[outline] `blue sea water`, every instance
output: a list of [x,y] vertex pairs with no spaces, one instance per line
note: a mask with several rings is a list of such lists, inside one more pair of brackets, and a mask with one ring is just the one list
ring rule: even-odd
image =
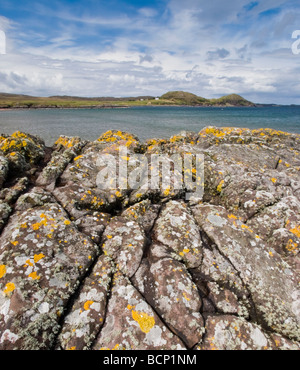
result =
[[77,136],[89,140],[95,140],[103,133],[111,129],[116,129],[129,132],[138,136],[142,141],[151,138],[168,138],[184,130],[198,132],[206,126],[229,127],[241,127],[253,129],[258,128],[271,128],[288,132],[300,134],[300,106],[288,106],[231,108],[205,107],[142,107],[103,109],[49,109],[27,110],[0,110],[0,133],[10,134],[17,130],[40,136],[50,147],[60,135]]

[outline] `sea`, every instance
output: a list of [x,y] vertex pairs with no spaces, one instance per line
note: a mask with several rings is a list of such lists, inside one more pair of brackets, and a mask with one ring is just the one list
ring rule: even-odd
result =
[[205,127],[209,126],[224,127],[240,127],[253,129],[262,128],[270,128],[287,132],[300,134],[300,106],[273,106],[251,107],[193,107],[147,106],[139,107],[104,109],[30,109],[0,110],[0,134],[11,134],[17,130],[38,136],[44,140],[47,146],[52,146],[60,135],[77,136],[90,141],[96,140],[102,133],[114,129],[128,132],[134,134],[142,141],[152,138],[159,138],[166,139],[184,130],[198,132]]

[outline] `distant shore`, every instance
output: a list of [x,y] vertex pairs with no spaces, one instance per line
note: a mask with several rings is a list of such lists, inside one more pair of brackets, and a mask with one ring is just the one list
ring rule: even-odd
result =
[[13,107],[0,107],[0,111],[25,110],[62,110],[75,109],[82,110],[86,109],[91,110],[116,109],[128,109],[136,107],[150,107],[155,108],[166,107],[170,108],[172,107],[177,108],[175,107],[198,108],[224,108],[222,109],[229,108],[253,108],[276,107],[285,107],[283,106],[292,107],[300,107],[300,105],[287,105],[265,104],[256,104],[251,106],[237,105],[225,105],[227,106],[221,105],[177,105],[173,104],[155,105],[150,104],[146,105],[139,105],[141,104],[133,105],[126,105],[128,106],[123,105],[99,106],[74,106],[70,107],[68,106],[64,107],[50,106],[22,107],[15,106]]
[[0,93],[0,110],[23,109],[116,109],[136,107],[159,107],[163,106],[168,107],[202,107],[206,108],[215,107],[219,108],[236,107],[274,107],[283,105],[271,104],[266,104],[254,103],[245,99],[241,96],[236,94],[227,95],[216,99],[207,99],[188,92],[178,91],[173,91],[165,94],[160,97],[148,96],[126,97],[122,98],[108,97],[102,97],[94,98],[70,96],[61,96],[37,97],[26,95],[18,95],[14,94]]
[[37,97],[26,95],[18,95],[14,94],[0,93],[0,109],[43,109],[47,108],[52,109],[74,108],[87,109],[103,109],[126,108],[138,106],[180,106],[205,107],[218,106],[222,107],[237,106],[255,106],[255,104],[245,99],[239,95],[235,94],[224,96],[218,99],[206,99],[193,94],[181,91],[173,91],[165,94],[160,97],[148,96],[127,97],[121,98],[108,97],[90,98],[85,97],[63,96]]

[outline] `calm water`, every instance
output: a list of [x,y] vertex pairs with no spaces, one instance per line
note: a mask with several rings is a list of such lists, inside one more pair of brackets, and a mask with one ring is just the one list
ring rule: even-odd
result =
[[203,128],[210,125],[219,127],[223,126],[246,127],[251,129],[258,128],[271,128],[300,134],[300,107],[273,107],[251,108],[212,108],[190,107],[135,107],[128,109],[100,109],[96,110],[80,109],[53,110],[49,109],[33,110],[18,110],[0,111],[0,133],[10,134],[17,130],[37,135],[44,139],[47,145],[52,145],[60,135],[77,136],[89,140],[95,140],[103,133],[111,129],[117,129],[135,134],[142,140],[150,138],[168,138],[183,130],[199,132]]

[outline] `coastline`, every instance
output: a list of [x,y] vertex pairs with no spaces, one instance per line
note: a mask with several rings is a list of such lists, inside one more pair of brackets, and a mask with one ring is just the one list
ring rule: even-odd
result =
[[181,91],[173,91],[165,94],[160,97],[146,96],[117,98],[111,97],[101,97],[95,98],[64,96],[36,97],[25,95],[10,94],[4,93],[0,93],[0,108],[26,108],[43,109],[48,108],[53,109],[72,108],[93,109],[118,108],[136,106],[191,106],[255,106],[255,104],[245,99],[239,95],[235,94],[224,96],[218,99],[206,99],[193,94]]
[[290,104],[292,105],[272,104],[255,104],[247,106],[243,105],[229,105],[231,104],[223,105],[199,105],[177,104],[131,104],[129,105],[104,105],[82,106],[50,106],[46,105],[44,106],[28,107],[24,106],[18,107],[20,106],[6,107],[0,107],[0,111],[19,110],[43,110],[47,109],[52,110],[81,109],[88,109],[92,110],[103,109],[123,109],[121,108],[127,109],[139,107],[155,108],[166,107],[175,107],[198,108],[263,108],[272,107],[276,108],[285,107],[292,107],[299,108],[300,105]]
[[[163,104],[159,105],[149,104],[142,105],[138,104],[136,105],[132,104],[127,106],[122,105],[116,106],[111,105],[107,106],[89,106],[67,107],[48,106],[28,107],[14,107],[0,108],[0,111],[19,110],[36,110],[47,109],[51,110],[78,109],[88,109],[92,110],[101,109],[122,109],[122,108],[126,109],[140,107],[154,108],[167,107],[176,107],[199,108],[254,108],[265,107],[262,104],[258,105],[249,106],[239,105],[192,105],[168,104]],[[275,107],[277,106],[280,107],[283,105],[271,105]],[[270,106],[269,104],[265,106]]]

